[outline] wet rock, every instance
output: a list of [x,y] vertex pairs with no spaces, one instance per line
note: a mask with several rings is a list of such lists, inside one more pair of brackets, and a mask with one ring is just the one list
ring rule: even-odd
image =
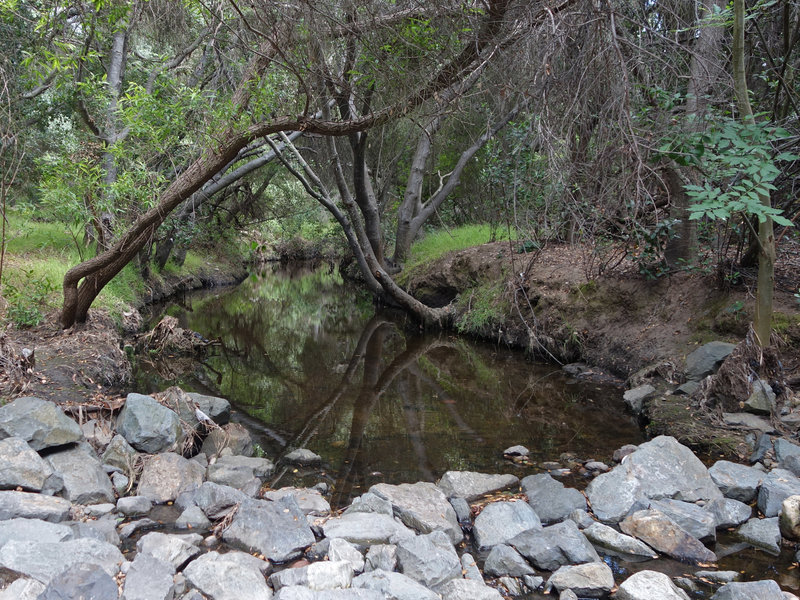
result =
[[272,561],[281,562],[300,556],[303,549],[315,542],[314,536],[307,524],[305,517],[292,497],[286,497],[274,502],[249,499],[241,504],[235,514],[230,526],[223,532],[223,540],[233,547],[249,552],[257,552]]
[[223,450],[227,448],[230,449],[233,455],[248,456],[254,456],[254,448],[252,439],[249,433],[241,424],[235,423],[229,423],[218,429],[213,429],[205,439],[201,448],[201,452],[208,456],[220,455]]
[[117,584],[107,572],[95,564],[78,564],[53,577],[37,600],[101,600],[116,599],[118,595]]
[[609,471],[609,466],[602,462],[598,461],[589,461],[583,464],[584,468],[593,473],[600,473]]
[[147,553],[140,553],[135,558],[126,574],[124,586],[121,600],[173,600],[175,584],[173,578],[175,571],[173,565],[161,561]]
[[204,414],[209,417],[217,424],[222,426],[226,424],[230,421],[231,411],[231,405],[227,399],[190,392],[186,393],[191,399]]
[[364,557],[358,549],[354,545],[347,541],[340,538],[335,538],[330,540],[328,551],[328,556],[330,561],[344,561],[349,564],[353,572],[360,573],[364,571],[365,563]]
[[254,479],[258,480],[257,487],[271,474],[274,468],[273,462],[265,458],[238,456],[220,456],[215,463],[209,465],[207,471],[207,480],[238,489],[246,489]]
[[660,511],[690,535],[702,541],[712,541],[716,539],[716,521],[713,515],[703,508],[695,504],[674,500],[664,499],[666,500],[654,500],[650,502],[650,508]]
[[462,573],[465,579],[472,579],[483,583],[483,577],[475,559],[470,553],[463,553],[460,558],[462,569]]
[[358,512],[362,512],[383,514],[391,516],[394,514],[392,503],[372,493],[368,492],[355,498],[351,504],[344,512],[346,514]]
[[542,523],[551,523],[563,520],[573,511],[578,509],[585,510],[587,506],[586,499],[581,492],[572,488],[567,488],[560,482],[554,479],[548,474],[544,473],[525,477],[522,481],[522,488],[528,499],[528,503],[532,506]]
[[439,595],[412,579],[400,573],[391,572],[380,570],[375,570],[363,574],[353,579],[352,587],[373,590],[380,592],[384,598],[395,600],[441,600]]
[[[261,571],[249,560],[241,560],[236,556],[243,554],[236,552],[221,554],[214,551],[202,555],[193,561],[184,569],[183,573],[189,584],[213,600],[241,600],[245,597],[249,600],[271,600],[272,594]],[[254,557],[246,556],[250,560]]]
[[500,544],[493,547],[485,561],[484,570],[487,575],[496,577],[505,576],[519,577],[535,574],[534,570],[526,560],[512,547],[504,544]]
[[749,520],[737,530],[737,536],[744,541],[771,554],[776,555],[780,554],[781,535],[778,517],[761,519],[755,518]]
[[775,404],[776,396],[774,392],[767,381],[763,380],[758,380],[753,382],[751,394],[744,404],[747,411],[755,414],[768,415],[772,414],[775,410]]
[[738,571],[698,571],[693,575],[697,578],[717,585],[730,583],[737,580],[742,576]]
[[347,561],[318,561],[302,567],[283,570],[274,574],[269,577],[269,582],[276,591],[286,586],[303,586],[316,591],[350,587],[353,577],[353,570]]
[[54,472],[51,466],[34,451],[25,440],[17,437],[10,437],[0,440],[0,489],[14,489],[19,487],[27,491],[41,492],[44,488],[51,494],[60,490],[63,483],[58,477],[54,477]]
[[523,532],[532,529],[541,530],[542,526],[537,514],[530,505],[522,500],[494,502],[487,504],[475,520],[473,531],[476,545],[480,548],[491,548],[499,544],[507,543],[510,539]]
[[582,531],[589,541],[597,548],[610,550],[616,553],[645,558],[657,558],[656,552],[644,543],[632,537],[619,532],[608,526],[596,522]]
[[11,540],[55,543],[72,538],[73,534],[71,527],[65,524],[49,522],[37,519],[14,518],[0,522],[0,549]]
[[456,497],[452,497],[448,499],[456,514],[457,521],[462,527],[471,523],[471,509],[468,503],[464,498]]
[[623,400],[630,411],[635,415],[641,414],[644,401],[656,392],[656,388],[649,384],[645,384],[629,390],[626,390],[623,395]]
[[431,533],[401,540],[397,545],[397,558],[398,570],[405,575],[429,588],[436,589],[444,583],[452,579],[461,577],[461,562],[447,534],[441,531],[435,531]]
[[38,451],[48,448],[61,446],[83,440],[83,434],[77,423],[65,415],[61,409],[53,403],[45,400],[33,397],[22,397],[0,407],[0,438],[16,437],[26,441],[33,450]]
[[267,491],[263,493],[263,498],[274,501],[286,496],[292,496],[300,509],[305,514],[320,516],[330,514],[331,506],[319,491],[311,488],[304,488],[286,487],[281,489]]
[[391,540],[406,538],[414,536],[414,532],[397,520],[385,514],[365,512],[344,513],[341,517],[327,520],[323,526],[324,536],[330,538],[341,538],[358,545],[388,544]]
[[639,539],[647,544],[655,550],[678,560],[691,563],[708,563],[716,561],[716,556],[709,550],[696,538],[688,534],[664,514],[656,510],[650,509],[635,512],[620,523],[622,531]]
[[182,430],[178,416],[175,412],[164,406],[151,397],[138,394],[128,394],[125,405],[119,415],[116,422],[117,432],[125,438],[131,446],[140,451],[152,454],[170,450],[174,448],[182,434]]
[[719,589],[712,597],[711,600],[784,600],[784,596],[779,586],[775,581],[769,580],[764,581],[746,582],[736,582],[728,584]]
[[529,590],[536,591],[544,587],[544,578],[540,576],[531,575],[523,576],[523,581]]
[[512,538],[509,542],[519,553],[530,561],[537,569],[552,571],[563,565],[599,561],[600,559],[593,547],[572,521],[565,521],[558,524],[547,527],[541,530],[528,530]]
[[203,467],[195,461],[189,460],[176,453],[168,452],[150,457],[145,461],[137,490],[138,495],[143,496],[155,503],[164,503],[175,500],[181,492],[188,489],[192,486],[198,486],[203,483],[204,473]]
[[512,577],[502,577],[497,579],[497,582],[500,586],[505,589],[505,595],[512,597],[520,596],[525,592],[522,583],[519,579]]
[[530,453],[529,449],[524,446],[520,445],[516,445],[505,449],[502,454],[507,457],[527,457]]
[[725,497],[734,499],[744,503],[748,503],[755,499],[760,485],[764,477],[764,473],[751,467],[723,460],[719,460],[707,471]]
[[96,564],[112,577],[119,571],[119,566],[125,559],[115,546],[98,540],[86,538],[55,543],[11,540],[0,549],[0,567],[15,573],[33,578],[45,584],[58,575],[71,568],[83,564]]
[[397,547],[393,544],[373,544],[366,553],[364,572],[380,570],[391,572],[395,570],[397,565],[396,552]]
[[800,539],[800,496],[790,496],[783,501],[779,519],[780,533],[786,538],[792,540],[796,540]]
[[465,579],[454,579],[449,581],[440,587],[439,591],[443,600],[502,600],[502,596],[497,590],[486,585],[482,582]]
[[787,470],[778,468],[771,471],[764,477],[759,491],[757,504],[760,511],[767,517],[776,517],[779,513],[783,500],[792,495],[800,495],[800,479]]
[[131,496],[127,497],[123,497],[118,499],[116,507],[118,512],[125,516],[137,516],[149,513],[153,506],[151,501],[147,498],[143,496]]
[[617,522],[626,516],[637,502],[652,498],[672,498],[689,502],[701,500],[713,500],[722,496],[701,461],[686,447],[680,444],[673,437],[661,436],[639,446],[638,450],[629,455],[622,463],[607,473],[600,475],[591,482],[586,490],[595,515],[603,522]]
[[152,529],[161,525],[158,522],[148,518],[144,518],[129,522],[119,528],[119,534],[121,539],[127,539],[129,538],[138,532],[145,530]]
[[453,509],[444,493],[434,484],[427,482],[419,482],[414,484],[406,484],[394,485],[381,483],[372,486],[368,491],[392,503],[394,513],[404,524],[420,533],[428,533],[434,531],[444,531],[455,545],[463,539],[463,534]]
[[717,370],[724,360],[735,348],[735,344],[732,344],[719,341],[714,341],[703,345],[691,353],[686,358],[686,379],[690,381],[700,381]]
[[589,513],[585,510],[581,509],[577,509],[569,514],[568,518],[574,522],[578,525],[579,529],[584,529],[589,527],[596,522]]
[[136,546],[138,554],[149,554],[161,562],[171,565],[173,572],[181,570],[186,564],[200,554],[201,550],[196,543],[200,541],[200,536],[196,536],[195,543],[188,541],[185,536],[166,534],[159,532],[150,532],[140,538],[137,542]]
[[283,457],[283,461],[290,464],[305,465],[312,465],[321,463],[322,461],[321,457],[308,449],[303,448],[297,449],[290,452]]
[[548,589],[554,588],[559,592],[566,590],[571,590],[578,596],[588,598],[601,598],[606,596],[614,586],[614,578],[611,570],[603,561],[571,566],[563,566],[553,573],[546,584]]
[[627,444],[618,449],[613,452],[612,460],[616,463],[621,463],[624,458],[630,454],[638,450],[638,446],[631,444]]
[[188,494],[190,498],[190,503],[185,506],[187,507],[193,504],[199,507],[209,519],[215,520],[223,517],[235,506],[248,500],[250,498],[240,491],[230,487],[216,484],[212,482],[204,482],[195,491]]
[[635,573],[621,583],[615,596],[615,600],[689,600],[689,596],[682,590],[676,586],[668,576],[659,572],[646,570]]
[[85,443],[73,448],[48,455],[47,460],[55,472],[59,474],[63,481],[63,488],[62,495],[73,503],[84,504],[113,503],[115,499],[111,481],[91,446]]
[[179,529],[185,529],[206,530],[211,527],[211,522],[205,515],[200,507],[196,506],[191,506],[182,512],[180,516],[176,519],[175,526]]
[[709,502],[704,508],[714,517],[717,528],[724,528],[736,526],[746,521],[751,517],[752,511],[750,506],[740,501],[729,498],[724,498]]
[[519,486],[519,478],[513,475],[506,475],[488,474],[464,471],[448,471],[442,476],[437,485],[448,498],[457,497],[464,498],[468,503],[487,494]]
[[138,453],[121,435],[115,435],[105,450],[102,456],[102,463],[119,469],[126,473],[132,473]]
[[51,522],[60,522],[68,520],[71,503],[66,499],[25,492],[13,491],[0,491],[0,520],[19,518],[39,519]]
[[25,578],[21,578],[14,581],[0,592],[0,600],[37,600],[47,587],[37,580]]

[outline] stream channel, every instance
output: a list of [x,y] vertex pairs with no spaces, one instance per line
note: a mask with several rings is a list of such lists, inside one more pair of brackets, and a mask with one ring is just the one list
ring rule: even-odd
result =
[[[152,327],[166,314],[176,317],[181,325],[219,343],[201,358],[169,357],[155,360],[140,356],[135,367],[135,391],[152,394],[175,384],[183,389],[228,398],[235,410],[234,418],[250,431],[258,451],[278,464],[282,454],[304,447],[323,457],[321,467],[278,467],[269,487],[308,486],[324,481],[331,487],[330,506],[341,509],[374,484],[437,481],[448,469],[513,474],[521,478],[545,470],[541,463],[566,459],[565,452],[579,461],[595,459],[611,465],[612,452],[623,445],[646,440],[635,419],[626,413],[619,384],[572,378],[556,365],[533,362],[519,351],[459,336],[453,332],[421,333],[400,313],[375,310],[370,297],[342,280],[336,269],[268,266],[238,286],[194,292],[169,304],[153,306],[147,317]],[[786,589],[796,591],[800,583],[791,566],[792,553],[785,548],[780,558],[742,547],[719,562],[718,569],[743,571],[745,580],[775,578]],[[657,569],[675,577],[698,570],[667,559],[636,564],[607,559],[618,580],[638,569]],[[503,458],[503,450],[518,443],[530,449],[529,463],[517,464]],[[584,489],[589,477],[574,473],[561,478],[565,485]],[[721,533],[716,547],[720,555],[734,542]]]

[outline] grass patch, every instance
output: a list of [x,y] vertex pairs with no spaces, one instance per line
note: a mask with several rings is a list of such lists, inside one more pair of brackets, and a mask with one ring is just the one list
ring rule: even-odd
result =
[[489,335],[504,322],[505,316],[509,311],[508,301],[504,298],[504,281],[495,281],[485,283],[464,292],[459,296],[456,306],[459,315],[456,320],[455,327],[461,333],[480,335]]
[[[420,264],[436,260],[447,253],[460,250],[494,241],[509,240],[509,233],[507,229],[493,229],[490,225],[466,225],[453,229],[441,230],[429,233],[412,245],[406,265],[406,269],[412,269]],[[511,231],[511,239],[516,239],[516,233]]]

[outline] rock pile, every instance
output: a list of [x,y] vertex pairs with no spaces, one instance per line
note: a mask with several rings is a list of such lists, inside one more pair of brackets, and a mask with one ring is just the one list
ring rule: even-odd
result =
[[[261,491],[274,466],[270,460],[253,456],[253,446],[240,426],[230,423],[230,406],[225,400],[173,390],[156,398],[130,394],[112,429],[78,424],[53,404],[36,398],[20,398],[0,409],[0,600],[81,598],[136,600],[262,600],[495,599],[548,589],[562,598],[615,598],[619,600],[689,600],[685,591],[655,567],[618,581],[603,556],[631,557],[639,562],[665,556],[706,567],[717,560],[710,547],[719,528],[738,527],[739,538],[766,552],[781,552],[782,538],[797,539],[800,528],[800,481],[791,470],[718,462],[708,470],[690,450],[669,437],[660,437],[619,454],[622,463],[595,477],[584,494],[542,473],[525,477],[448,471],[438,483],[375,484],[341,513],[333,513],[323,495],[326,487]],[[718,582],[713,600],[748,598],[783,600],[793,597],[772,581],[736,582],[736,573],[705,571],[703,580]],[[167,503],[177,508],[175,521],[165,524],[151,517],[155,505]],[[780,453],[787,460],[800,454],[800,448],[781,442]],[[755,517],[749,502],[766,518]]]

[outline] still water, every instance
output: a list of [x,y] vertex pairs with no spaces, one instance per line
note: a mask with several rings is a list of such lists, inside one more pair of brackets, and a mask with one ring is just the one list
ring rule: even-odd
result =
[[376,482],[436,481],[446,470],[475,470],[485,472],[513,472],[521,476],[537,471],[530,466],[517,466],[502,457],[503,449],[519,443],[531,450],[531,462],[554,461],[567,451],[582,459],[608,460],[616,447],[644,440],[635,422],[624,413],[620,387],[572,379],[555,366],[531,362],[520,352],[490,344],[473,342],[452,333],[422,334],[400,315],[376,311],[369,298],[344,282],[335,270],[324,269],[267,269],[235,287],[191,295],[179,303],[156,309],[151,319],[156,322],[165,312],[178,318],[181,325],[221,344],[200,360],[174,358],[158,361],[141,358],[137,367],[137,389],[148,394],[172,385],[229,399],[267,456],[275,460],[295,448],[308,448],[323,457],[323,470],[278,469],[273,486],[313,483],[322,478],[333,487],[332,505],[341,506]]

